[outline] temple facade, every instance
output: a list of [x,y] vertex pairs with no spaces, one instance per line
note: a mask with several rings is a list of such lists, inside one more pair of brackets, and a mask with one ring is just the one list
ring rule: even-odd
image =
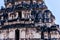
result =
[[55,16],[53,14],[48,8],[44,2],[44,0],[4,0],[5,7],[1,7],[0,12],[0,40],[60,40],[60,30],[59,25],[55,23]]

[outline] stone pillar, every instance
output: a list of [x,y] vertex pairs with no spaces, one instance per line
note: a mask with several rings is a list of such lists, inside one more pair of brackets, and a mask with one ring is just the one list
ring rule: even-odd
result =
[[49,27],[48,32],[48,39],[51,40],[51,35],[50,31],[51,31]]
[[27,28],[22,28],[18,29],[20,30],[20,40],[23,39],[27,38],[26,37],[26,31],[25,33],[26,29]]
[[14,40],[15,40],[15,29],[9,29],[9,39]]

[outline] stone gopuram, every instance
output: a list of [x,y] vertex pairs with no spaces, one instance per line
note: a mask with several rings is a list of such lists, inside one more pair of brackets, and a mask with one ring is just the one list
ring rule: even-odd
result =
[[60,29],[58,24],[55,23],[55,16],[53,14],[48,8],[43,0],[4,0],[5,7],[1,7],[0,12],[0,40],[60,40],[60,30],[58,29]]

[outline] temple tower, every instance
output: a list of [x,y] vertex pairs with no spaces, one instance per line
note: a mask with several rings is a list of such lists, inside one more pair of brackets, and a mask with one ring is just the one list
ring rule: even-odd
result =
[[0,39],[3,40],[56,40],[54,39],[59,40],[60,36],[60,31],[57,29],[59,29],[59,25],[55,23],[55,17],[52,13],[48,8],[44,2],[43,0],[4,0],[5,8],[2,7],[0,10]]

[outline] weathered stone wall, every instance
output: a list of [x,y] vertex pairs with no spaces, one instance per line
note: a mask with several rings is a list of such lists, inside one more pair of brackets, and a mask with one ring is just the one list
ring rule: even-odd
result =
[[[36,28],[18,28],[19,31],[19,39],[30,39],[28,38],[32,39],[36,38],[39,39],[40,38],[41,40],[41,31],[37,32]],[[17,28],[13,28],[15,29],[4,30],[0,30],[0,39],[9,39],[7,38],[12,39],[14,40],[15,38],[15,31]],[[60,35],[58,31],[51,31],[50,34],[51,38],[60,38]],[[47,39],[48,39],[48,34],[49,36],[48,32],[44,32],[44,38]]]

